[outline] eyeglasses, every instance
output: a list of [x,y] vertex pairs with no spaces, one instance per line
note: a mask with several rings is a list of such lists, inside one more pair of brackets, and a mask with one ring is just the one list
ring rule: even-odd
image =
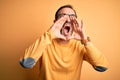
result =
[[77,18],[77,15],[75,14],[69,14],[61,13],[63,14],[58,14],[59,19],[60,18],[66,15],[70,16],[68,17],[72,16]]

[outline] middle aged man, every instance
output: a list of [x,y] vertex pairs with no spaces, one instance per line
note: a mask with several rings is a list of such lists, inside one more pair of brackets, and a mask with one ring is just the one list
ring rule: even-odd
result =
[[32,68],[38,60],[39,62],[40,60],[40,80],[80,80],[81,68],[82,64],[84,60],[89,62],[93,67],[96,70],[102,72],[107,70],[107,61],[103,54],[94,46],[90,40],[90,38],[86,35],[84,30],[83,21],[79,22],[77,19],[76,11],[75,11],[71,5],[63,5],[65,6],[61,6],[57,11],[55,15],[55,18],[54,23],[50,29],[46,32],[38,39],[28,48],[26,49],[25,54],[22,58],[21,57],[20,64],[25,68]]

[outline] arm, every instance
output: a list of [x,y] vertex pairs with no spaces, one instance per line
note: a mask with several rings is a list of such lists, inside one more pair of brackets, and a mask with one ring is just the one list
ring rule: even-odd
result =
[[91,64],[92,64],[95,70],[102,72],[107,70],[107,64],[108,64],[106,59],[102,53],[92,44],[90,40],[85,33],[83,23],[83,22],[82,20],[80,24],[77,19],[73,17],[71,17],[71,19],[73,26],[74,30],[77,34],[78,35],[80,36],[73,35],[72,37],[78,40],[81,40],[81,42],[84,46],[84,50],[83,48],[84,52],[84,59],[90,63]]
[[53,36],[51,32],[47,32],[43,34],[40,38],[41,39],[37,39],[30,47],[25,50],[25,54],[24,55],[20,60],[20,64],[25,68],[32,68],[38,60],[42,55],[43,52],[47,46],[47,45],[51,44],[51,43]]
[[41,56],[42,56],[43,52],[48,45],[51,44],[52,40],[52,39],[56,38],[60,38],[65,39],[65,37],[64,36],[60,34],[60,30],[61,28],[64,24],[68,17],[69,16],[65,16],[56,21],[52,27],[47,31],[49,32],[47,32],[43,35],[42,35],[40,39],[37,39],[35,43],[34,43],[27,49],[26,49],[24,57],[21,58],[20,63],[24,68],[32,68]]
[[108,63],[105,57],[91,42],[87,42],[90,44],[85,45],[84,48],[84,60],[85,60],[91,64],[94,68],[94,69],[98,71],[103,72],[107,70],[107,67]]

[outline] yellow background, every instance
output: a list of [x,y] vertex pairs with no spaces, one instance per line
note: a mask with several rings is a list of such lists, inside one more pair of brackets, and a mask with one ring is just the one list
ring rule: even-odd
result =
[[68,4],[72,4],[76,10],[78,15],[79,20],[83,19],[85,28],[87,34],[91,37],[92,41],[105,55],[109,62],[109,70],[103,73],[95,71],[88,63],[84,62],[82,69],[82,71],[81,80],[120,80],[120,61],[119,63],[120,57],[120,29],[120,0],[48,0],[0,0],[0,80],[37,80],[39,74],[37,65],[32,69],[24,69],[19,65],[19,61],[20,55],[24,54],[24,50],[31,44],[42,34],[53,24],[54,16],[54,15],[56,11],[61,5]]

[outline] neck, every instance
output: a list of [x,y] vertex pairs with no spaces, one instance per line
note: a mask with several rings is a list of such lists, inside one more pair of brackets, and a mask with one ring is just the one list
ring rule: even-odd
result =
[[60,39],[56,39],[57,42],[62,44],[66,44],[71,40],[66,40]]

